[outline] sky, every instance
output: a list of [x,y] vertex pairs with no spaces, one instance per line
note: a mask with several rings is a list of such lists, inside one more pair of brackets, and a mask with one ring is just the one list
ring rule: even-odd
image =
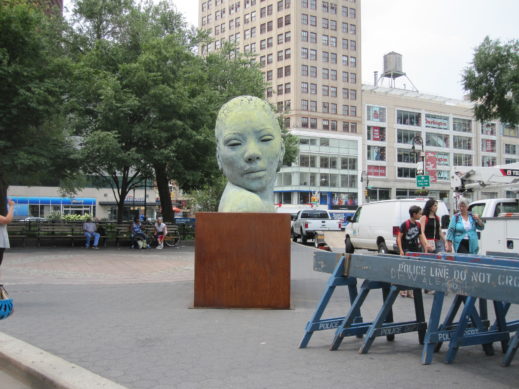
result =
[[[475,49],[487,35],[492,39],[499,39],[503,42],[519,38],[519,23],[517,19],[519,12],[519,0],[362,0],[362,61],[363,83],[373,85],[373,72],[378,71],[380,76],[383,70],[383,56],[392,51],[402,54],[403,70],[419,92],[452,98],[462,99],[464,94],[460,79],[464,69],[470,65]],[[184,16],[188,23],[196,26],[198,22],[198,0],[172,0],[176,7]],[[411,88],[411,84],[403,76],[395,86]],[[69,6],[72,0],[65,0],[65,6]],[[381,85],[388,86],[388,80]]]

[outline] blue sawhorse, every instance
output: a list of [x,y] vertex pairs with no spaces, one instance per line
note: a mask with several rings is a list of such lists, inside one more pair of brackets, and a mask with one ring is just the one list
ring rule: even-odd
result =
[[[469,296],[456,295],[442,326],[438,326],[445,293],[437,291],[435,295],[432,308],[422,356],[422,364],[431,364],[433,351],[439,351],[443,341],[450,341],[448,350],[445,359],[445,363],[453,363],[460,346],[481,344],[486,355],[494,355],[493,342],[500,341],[503,352],[507,352],[508,345],[514,343],[510,338],[510,332],[519,327],[518,321],[506,323],[506,317],[510,304],[497,301],[493,301],[494,310],[496,319],[495,323],[489,328],[486,299],[480,299],[480,316],[477,312],[475,305],[477,298]],[[477,267],[494,266],[519,267],[519,261],[508,259],[474,255],[430,254],[414,253],[410,256],[425,259],[435,259],[453,261],[461,263],[469,263]],[[458,323],[452,323],[462,303],[465,304]]]
[[[322,319],[322,316],[337,286],[347,286],[351,305],[357,296],[357,279],[352,277],[345,276],[345,256],[341,257],[330,278],[329,278],[323,294],[315,312],[307,323],[305,330],[305,334],[298,348],[305,348],[308,344],[314,332],[317,331],[333,329],[337,328],[344,319],[344,317],[331,318],[327,319]],[[353,313],[355,321],[362,321],[360,314],[360,309]]]
[[[381,336],[386,336],[389,341],[394,340],[395,334],[399,334],[417,331],[420,344],[423,344],[427,325],[425,319],[421,289],[413,289],[414,293],[414,304],[416,316],[416,321],[399,322],[395,323],[393,318],[392,307],[401,290],[407,290],[412,288],[383,282],[365,280],[360,289],[358,297],[355,300],[340,326],[337,329],[330,350],[337,350],[345,337],[355,335],[359,336],[365,334],[363,343],[358,352],[364,354],[368,352],[376,337]],[[373,322],[359,323],[354,322],[354,313],[361,308],[370,291],[377,289],[382,289],[383,301],[382,306]]]

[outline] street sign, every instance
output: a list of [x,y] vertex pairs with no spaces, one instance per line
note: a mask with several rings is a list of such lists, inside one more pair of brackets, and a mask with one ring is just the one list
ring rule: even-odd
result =
[[416,183],[417,187],[429,187],[430,185],[430,176],[426,175],[420,175],[416,176]]

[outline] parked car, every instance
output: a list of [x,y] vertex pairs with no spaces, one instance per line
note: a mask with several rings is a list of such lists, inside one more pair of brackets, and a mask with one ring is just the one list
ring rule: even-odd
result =
[[[347,253],[353,253],[355,249],[361,249],[376,250],[381,253],[386,253],[391,252],[398,253],[397,239],[400,226],[405,220],[409,218],[409,209],[413,204],[423,208],[428,198],[415,198],[413,199],[405,199],[389,200],[367,203],[358,208],[354,216],[350,219],[350,223],[345,227],[345,244]],[[448,228],[449,218],[449,213],[447,207],[443,202],[439,201],[437,215],[441,218],[442,229]]]
[[26,219],[22,219],[22,221],[27,222],[42,222],[47,221],[47,219],[42,217],[35,217],[31,216],[29,217],[24,218]]
[[341,231],[341,221],[332,218],[327,210],[314,209],[316,210],[302,210],[298,212],[295,219],[292,224],[291,232],[293,241],[296,242],[299,237],[304,244],[309,239],[313,239],[318,231]]

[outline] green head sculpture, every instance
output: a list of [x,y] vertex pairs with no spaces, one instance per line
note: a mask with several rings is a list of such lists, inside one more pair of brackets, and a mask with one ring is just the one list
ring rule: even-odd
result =
[[241,96],[233,99],[222,106],[216,119],[215,133],[217,148],[217,161],[228,181],[219,205],[219,212],[274,212],[273,199],[273,190],[276,174],[282,164],[284,153],[284,145],[279,124],[269,104],[261,99],[251,96]]

